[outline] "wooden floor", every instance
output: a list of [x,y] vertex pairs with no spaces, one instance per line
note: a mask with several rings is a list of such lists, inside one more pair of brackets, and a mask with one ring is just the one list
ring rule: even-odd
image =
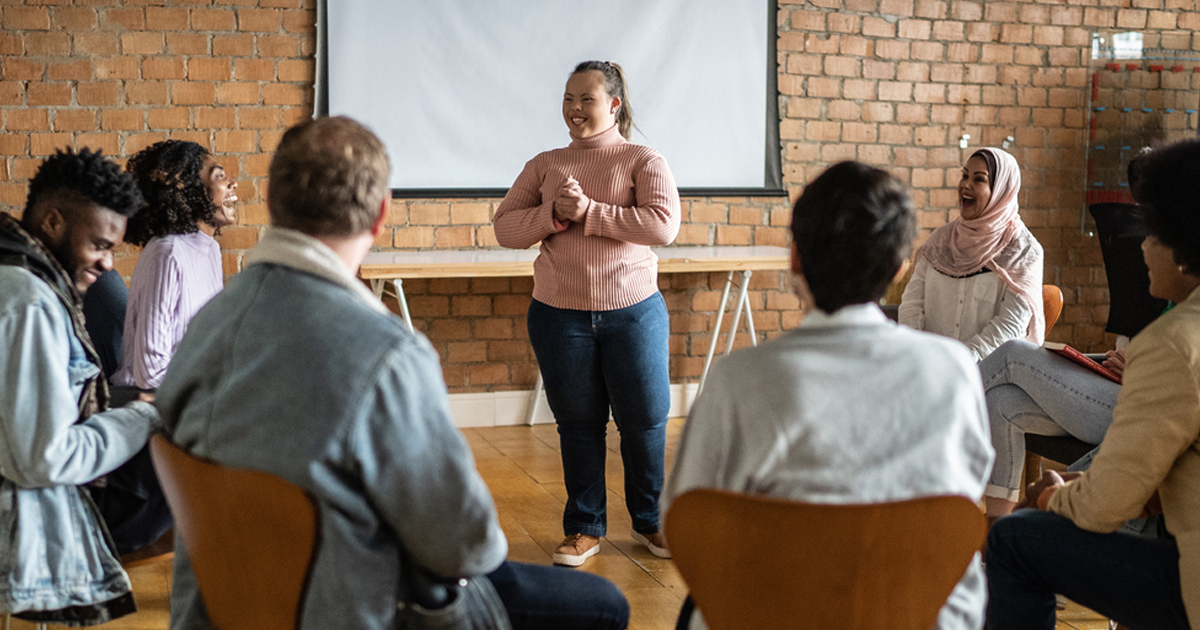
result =
[[[562,538],[561,513],[565,498],[557,439],[553,424],[530,427],[506,427],[464,430],[465,435],[475,455],[479,470],[491,489],[510,548],[509,559],[549,565],[552,552]],[[624,591],[632,608],[631,630],[672,630],[686,589],[672,562],[658,558],[632,541],[630,522],[622,497],[622,471],[615,428],[610,427],[608,468],[609,506],[609,534],[601,543],[600,553],[579,569],[609,578]],[[140,612],[104,626],[105,630],[167,630],[170,563],[145,565],[130,571]],[[1072,604],[1059,615],[1059,630],[1107,630],[1107,621],[1092,612]],[[683,420],[675,419],[668,426],[667,467],[671,465]],[[15,620],[11,628],[24,630],[33,626]]]

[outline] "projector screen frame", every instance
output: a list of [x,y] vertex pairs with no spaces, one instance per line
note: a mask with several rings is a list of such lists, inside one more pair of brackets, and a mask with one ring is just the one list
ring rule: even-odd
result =
[[[770,197],[787,196],[787,191],[783,184],[782,167],[782,145],[780,135],[780,96],[778,90],[778,58],[777,54],[778,28],[777,22],[778,0],[764,0],[768,6],[767,16],[766,63],[767,74],[765,83],[767,111],[765,116],[764,183],[762,187],[680,187],[680,195],[686,197]],[[317,117],[329,115],[328,75],[328,0],[317,0],[317,24],[316,76],[314,88],[314,112]],[[392,199],[445,198],[501,198],[508,192],[508,188],[392,188]]]

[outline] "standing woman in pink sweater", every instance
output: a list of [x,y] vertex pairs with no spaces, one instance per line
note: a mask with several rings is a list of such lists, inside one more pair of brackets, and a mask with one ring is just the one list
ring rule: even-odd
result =
[[605,435],[610,411],[620,433],[626,506],[632,518],[633,538],[659,557],[670,557],[660,529],[658,501],[664,482],[665,431],[670,400],[668,353],[669,318],[657,285],[657,258],[650,247],[671,244],[680,226],[680,203],[674,179],[663,157],[653,149],[628,142],[633,124],[623,71],[612,62],[589,61],[578,64],[566,83],[562,112],[572,140],[567,147],[541,153],[527,163],[494,215],[496,239],[505,247],[523,249],[542,242],[534,267],[535,289],[526,321],[560,439],[567,499],[563,520],[565,539],[553,556],[554,563],[576,567],[598,552],[599,538],[606,535]]

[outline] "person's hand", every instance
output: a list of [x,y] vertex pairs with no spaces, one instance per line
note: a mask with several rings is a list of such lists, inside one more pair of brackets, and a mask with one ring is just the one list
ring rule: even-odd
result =
[[1069,481],[1078,477],[1081,474],[1077,472],[1071,472],[1059,473],[1052,470],[1044,472],[1041,479],[1027,486],[1025,493],[1025,498],[1015,506],[1014,511],[1029,508],[1038,508],[1038,499],[1043,492],[1048,488],[1058,488],[1064,486],[1066,481]]
[[136,399],[137,400],[149,403],[153,403],[155,399],[155,392],[138,392]]
[[1118,376],[1123,376],[1123,372],[1125,368],[1125,359],[1124,348],[1121,349],[1106,351],[1106,359],[1102,361],[1102,365],[1107,368]]
[[573,221],[577,222],[582,220],[590,203],[590,199],[584,194],[578,182],[572,177],[568,177],[559,188],[554,204],[554,218],[562,222]]

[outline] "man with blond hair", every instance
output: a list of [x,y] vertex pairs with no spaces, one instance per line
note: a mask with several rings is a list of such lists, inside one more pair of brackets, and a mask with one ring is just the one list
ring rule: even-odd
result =
[[[437,609],[463,598],[458,611],[473,619],[518,628],[625,628],[629,606],[614,585],[598,577],[560,569],[504,562],[508,547],[487,488],[477,472],[464,438],[453,426],[437,354],[423,336],[413,333],[366,289],[355,273],[384,225],[388,210],[390,165],[384,147],[370,131],[350,119],[337,117],[307,121],[287,131],[271,162],[268,203],[272,226],[247,257],[247,267],[193,319],[156,398],[172,440],[189,451],[228,466],[271,472],[309,491],[318,505],[320,540],[301,616],[302,629],[404,627],[401,616],[420,609]],[[206,628],[210,625],[186,553],[177,545],[171,627]]]

